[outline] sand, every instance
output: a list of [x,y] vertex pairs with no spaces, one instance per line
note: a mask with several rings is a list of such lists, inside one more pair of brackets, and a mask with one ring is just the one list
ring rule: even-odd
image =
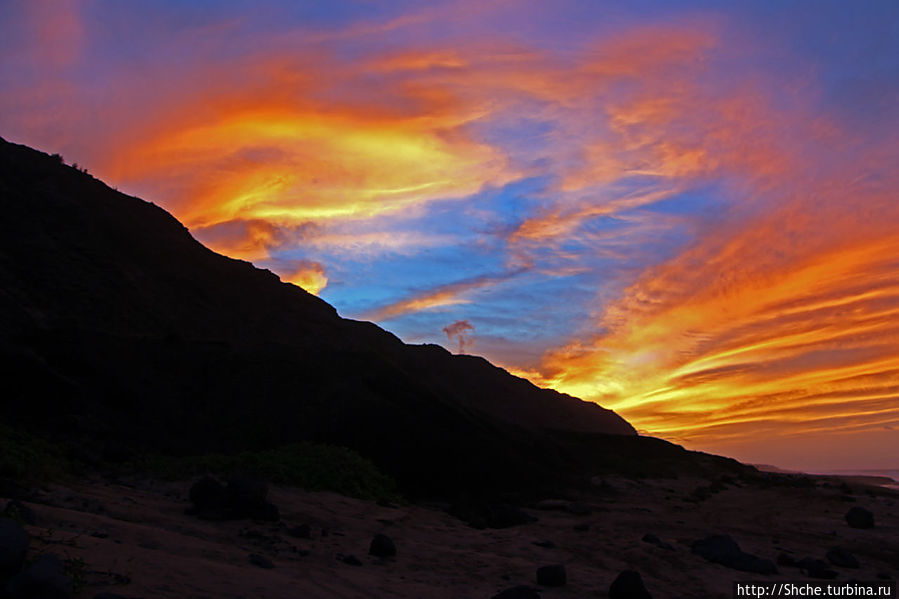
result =
[[[731,534],[743,550],[774,561],[780,552],[823,559],[828,548],[839,545],[855,554],[862,566],[857,571],[838,568],[840,580],[868,580],[899,575],[899,493],[857,486],[849,496],[835,483],[821,479],[814,488],[731,486],[703,500],[695,500],[691,491],[709,482],[695,479],[641,480],[607,478],[605,487],[575,498],[593,511],[579,516],[563,510],[525,509],[539,521],[506,529],[475,530],[433,505],[386,506],[334,494],[273,487],[269,498],[281,509],[281,524],[246,521],[207,522],[185,514],[189,482],[139,481],[127,484],[96,480],[41,488],[26,504],[36,512],[38,525],[26,527],[32,537],[32,553],[55,553],[70,560],[84,560],[77,570],[81,598],[103,591],[143,598],[490,598],[502,589],[521,584],[536,586],[535,569],[546,564],[565,564],[569,578],[566,587],[539,589],[544,598],[607,597],[610,584],[623,569],[638,570],[654,598],[729,598],[734,580],[807,580],[797,569],[780,567],[780,575],[765,576],[742,573],[703,560],[689,551],[692,541],[711,534]],[[843,516],[852,505],[865,506],[875,514],[877,527],[867,530],[849,528]],[[399,549],[395,559],[368,556],[369,542],[376,533],[388,534]],[[292,538],[286,529],[301,524],[311,525],[311,539]],[[270,558],[275,568],[264,569],[248,561],[253,553]],[[644,533],[652,533],[672,546],[668,550],[642,541]],[[339,560],[338,555],[355,555],[363,564],[355,567]],[[549,548],[534,545],[545,540],[555,545]]]

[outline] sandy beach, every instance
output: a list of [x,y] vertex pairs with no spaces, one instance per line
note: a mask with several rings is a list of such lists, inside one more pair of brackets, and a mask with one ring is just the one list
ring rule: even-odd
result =
[[[839,580],[875,580],[899,576],[899,493],[867,487],[846,488],[825,479],[810,487],[748,485],[739,481],[716,485],[718,492],[695,492],[710,481],[691,479],[607,479],[593,492],[523,508],[537,521],[509,528],[478,530],[447,514],[441,505],[384,505],[327,493],[273,487],[268,498],[280,508],[281,522],[208,522],[185,514],[189,482],[134,481],[127,484],[96,480],[81,484],[47,486],[33,492],[26,504],[36,513],[36,524],[26,527],[32,538],[30,554],[54,553],[77,564],[78,597],[92,597],[103,591],[127,597],[232,598],[489,598],[505,588],[529,584],[546,597],[606,597],[612,580],[624,569],[640,571],[653,598],[729,598],[734,580],[806,580],[798,568],[778,566],[780,573],[768,576],[740,572],[709,562],[690,552],[693,541],[714,534],[730,534],[745,552],[776,561],[779,555],[824,559],[828,549],[837,545],[857,556],[860,569],[835,568]],[[569,582],[563,587],[546,588],[536,585],[535,569],[548,564],[564,564]],[[843,514],[857,504],[874,512],[877,526],[866,530],[849,528]],[[368,555],[370,541],[379,532],[387,535],[397,544],[396,558],[377,558]],[[250,563],[253,553],[271,561],[272,569]],[[309,538],[294,537],[300,525],[309,525]],[[642,541],[646,533],[657,535],[659,545]],[[357,557],[361,565],[346,563],[347,556]]]

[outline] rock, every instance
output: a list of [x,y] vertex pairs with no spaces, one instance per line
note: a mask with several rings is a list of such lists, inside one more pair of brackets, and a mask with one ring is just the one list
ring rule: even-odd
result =
[[833,547],[827,551],[826,555],[827,561],[828,561],[835,566],[846,568],[855,569],[861,567],[856,557],[850,552],[840,547]]
[[588,523],[580,523],[573,526],[573,530],[580,532],[586,532],[590,530],[590,524]]
[[777,572],[776,566],[769,560],[760,558],[742,551],[734,540],[728,535],[714,535],[694,542],[691,548],[693,553],[702,557],[708,561],[741,571],[760,574],[773,574]]
[[249,512],[259,508],[266,503],[268,492],[268,488],[267,484],[260,480],[247,477],[232,477],[228,482],[225,490],[228,502],[235,508],[241,508]]
[[307,539],[311,538],[311,528],[309,524],[304,524],[293,527],[287,529],[287,534],[293,537]]
[[778,556],[776,562],[778,566],[789,567],[799,567],[799,564],[794,557],[782,552]]
[[466,502],[464,503],[457,503],[450,507],[449,513],[464,521],[472,527],[477,529],[492,528],[506,528],[533,522],[537,519],[515,506],[503,504],[497,504],[478,502]]
[[17,500],[13,500],[8,502],[4,510],[3,515],[17,521],[32,526],[37,524],[37,518],[35,512],[28,506]]
[[280,513],[278,507],[271,503],[266,502],[259,511],[252,515],[253,518],[267,522],[280,522]]
[[371,542],[369,550],[369,554],[378,557],[391,557],[396,555],[397,551],[394,542],[387,536],[383,534],[376,534]]
[[63,565],[57,556],[49,554],[39,556],[31,566],[14,577],[7,586],[6,591],[8,599],[69,599],[72,595],[72,582],[64,573]]
[[279,514],[276,506],[267,502],[268,484],[258,479],[247,477],[234,477],[229,480],[225,490],[226,502],[229,511],[234,518],[250,518],[268,521],[279,521]]
[[537,583],[544,586],[557,587],[566,585],[567,581],[567,575],[564,565],[548,565],[539,568],[536,573],[536,577]]
[[611,585],[609,591],[609,599],[651,599],[651,595],[646,589],[641,576],[637,571],[627,570],[621,572]]
[[541,595],[533,588],[523,585],[508,588],[493,596],[492,599],[540,599]]
[[218,521],[249,518],[266,521],[277,521],[281,518],[277,507],[266,501],[268,486],[264,482],[248,477],[233,477],[225,487],[213,477],[207,476],[195,481],[190,490],[189,496],[194,508],[190,512],[204,519]]
[[533,542],[534,545],[540,547],[544,548],[549,549],[555,548],[557,546],[552,541],[546,540],[544,541],[537,541]]
[[352,555],[348,555],[338,554],[337,557],[339,560],[346,564],[354,566],[361,566],[364,564],[356,556]]
[[838,573],[830,568],[828,564],[822,560],[809,557],[805,557],[798,563],[801,570],[806,572],[809,577],[820,579],[837,579]]
[[661,539],[654,534],[648,533],[642,537],[642,541],[656,546],[662,549],[672,551],[676,550],[674,546],[669,543],[661,541]]
[[264,569],[273,569],[274,565],[272,561],[264,556],[259,554],[250,554],[248,558],[250,563]]
[[94,595],[93,599],[137,599],[139,598],[127,597],[112,593],[102,592]]
[[196,510],[200,514],[207,513],[211,511],[219,511],[223,509],[225,502],[225,490],[221,483],[214,478],[209,476],[204,476],[193,484],[189,491],[189,498]]
[[0,518],[0,578],[6,578],[20,571],[23,565],[29,544],[29,537],[26,531],[16,522],[7,518]]
[[845,515],[845,519],[848,525],[853,528],[864,529],[874,528],[874,517],[872,512],[864,508],[855,505],[854,507],[850,508]]

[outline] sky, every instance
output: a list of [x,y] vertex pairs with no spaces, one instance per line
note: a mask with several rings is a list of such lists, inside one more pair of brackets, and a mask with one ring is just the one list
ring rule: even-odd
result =
[[0,136],[61,155],[117,188],[165,207],[215,251],[252,262],[327,300],[345,317],[376,322],[409,343],[439,343],[452,351],[482,355],[515,374],[616,410],[641,432],[746,461],[809,470],[899,467],[899,5],[894,1],[575,1],[331,2],[7,0],[0,3]]

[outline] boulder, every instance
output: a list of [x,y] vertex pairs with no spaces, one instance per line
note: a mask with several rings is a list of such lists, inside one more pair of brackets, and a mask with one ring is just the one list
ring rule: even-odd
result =
[[363,564],[361,560],[353,555],[348,555],[338,554],[337,559],[348,565],[357,566],[362,566]]
[[838,573],[834,570],[825,562],[823,560],[807,557],[800,560],[799,565],[800,570],[804,571],[810,578],[825,579],[837,579]]
[[464,521],[472,527],[477,529],[492,528],[504,528],[531,523],[538,520],[514,505],[498,504],[475,501],[469,501],[453,504],[449,510],[450,514]]
[[223,485],[217,480],[210,476],[205,476],[194,482],[189,491],[189,498],[195,509],[195,512],[200,515],[223,511],[225,502],[225,490]]
[[395,556],[397,552],[395,544],[389,537],[383,534],[377,534],[370,543],[369,554],[378,557],[391,557]]
[[536,573],[536,577],[537,583],[543,586],[556,587],[565,586],[567,582],[567,574],[564,565],[548,565],[539,568]]
[[663,549],[671,551],[676,551],[675,547],[669,543],[663,541],[656,535],[651,533],[647,533],[642,537],[642,541],[656,546]]
[[711,562],[720,564],[739,571],[768,575],[776,573],[777,569],[773,562],[742,551],[737,543],[728,535],[714,535],[694,542],[691,548],[693,553]]
[[72,595],[72,581],[65,575],[62,562],[57,556],[49,554],[39,556],[32,565],[11,579],[6,589],[6,596],[10,599],[69,599]]
[[188,512],[208,520],[220,521],[246,518],[267,521],[278,521],[280,517],[278,508],[267,501],[268,487],[263,481],[247,477],[234,477],[224,486],[213,477],[205,476],[194,483],[188,493],[194,508]]
[[794,568],[799,567],[799,564],[795,558],[786,553],[781,552],[778,556],[776,562],[778,566],[788,567],[792,567]]
[[256,553],[248,555],[248,561],[252,564],[264,569],[274,569],[274,564],[271,560],[260,554],[254,554]]
[[287,534],[293,537],[298,538],[307,539],[311,538],[311,528],[309,524],[304,524],[296,526],[287,529]]
[[530,587],[523,585],[508,588],[493,596],[492,599],[540,599],[541,595],[537,591]]
[[630,570],[626,570],[621,572],[618,576],[612,583],[609,590],[609,599],[651,599],[652,597],[645,587],[644,583],[641,576],[638,572]]
[[848,525],[853,528],[864,529],[874,528],[874,516],[872,512],[864,508],[858,506],[854,506],[849,509],[845,515],[845,519]]
[[833,547],[827,551],[826,558],[832,565],[845,568],[856,569],[860,567],[860,565],[856,557],[850,552],[840,547]]
[[29,544],[29,537],[26,531],[14,520],[6,518],[0,518],[0,578],[6,578],[20,571],[23,565]]

